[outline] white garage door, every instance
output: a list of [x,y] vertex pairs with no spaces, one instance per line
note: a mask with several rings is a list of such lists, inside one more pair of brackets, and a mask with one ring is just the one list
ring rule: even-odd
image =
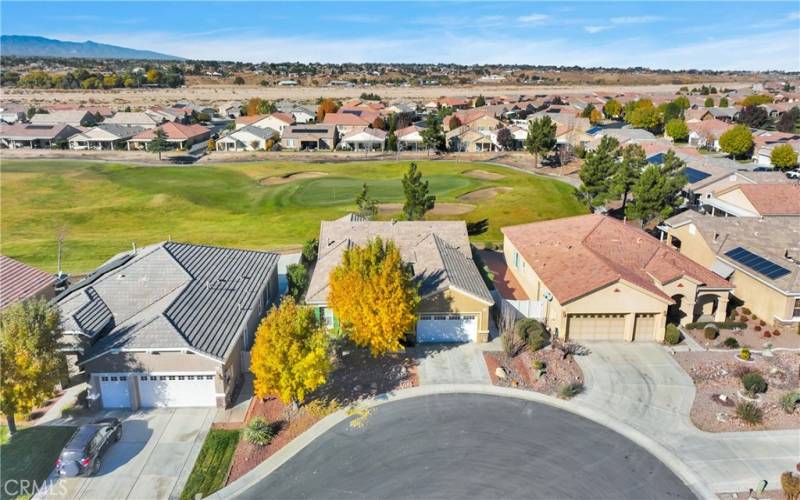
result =
[[181,373],[162,373],[160,374],[146,374],[141,376],[139,383],[140,407],[199,407],[216,406],[216,392],[213,374]]
[[417,323],[417,343],[454,342],[471,342],[477,340],[477,315],[471,314],[422,314]]
[[637,314],[636,317],[634,331],[634,341],[646,342],[649,341],[654,341],[655,318],[655,314]]
[[617,314],[578,314],[568,316],[568,340],[624,340],[625,315]]
[[127,408],[131,406],[130,399],[130,393],[128,379],[128,375],[112,374],[98,374],[103,407],[106,408]]

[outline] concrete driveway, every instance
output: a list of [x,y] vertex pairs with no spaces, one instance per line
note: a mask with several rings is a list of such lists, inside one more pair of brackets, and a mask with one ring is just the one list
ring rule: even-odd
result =
[[690,413],[696,390],[691,379],[663,346],[654,343],[626,344],[607,342],[585,343],[593,354],[576,358],[585,376],[588,391],[573,400],[578,403],[589,406],[639,430],[661,444],[691,467],[715,492],[735,492],[757,487],[760,480],[768,480],[770,489],[779,487],[779,476],[783,470],[793,470],[800,456],[800,442],[797,430],[709,433],[698,430],[691,422]]
[[478,343],[466,343],[464,344],[420,344],[413,348],[413,352],[418,362],[417,371],[420,385],[441,384],[487,384],[491,382],[482,351]]
[[347,418],[313,441],[273,472],[235,493],[236,498],[320,499],[325,498],[455,498],[466,499],[505,498],[592,498],[597,499],[694,498],[692,491],[669,469],[646,450],[606,427],[566,411],[536,402],[499,396],[471,394],[445,394],[394,401],[375,407],[362,428],[352,428]]
[[111,411],[103,414],[123,418],[123,438],[117,443],[113,444],[102,457],[100,470],[95,476],[70,478],[51,477],[53,483],[45,497],[63,499],[164,499],[179,496],[193,465],[216,413],[216,408],[182,408],[178,409],[156,409],[133,412]]

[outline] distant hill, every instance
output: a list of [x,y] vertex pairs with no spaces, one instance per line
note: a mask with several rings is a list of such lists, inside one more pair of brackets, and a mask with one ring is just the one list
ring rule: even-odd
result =
[[71,58],[124,59],[149,60],[183,60],[179,57],[145,50],[139,50],[89,41],[83,42],[73,42],[50,39],[38,36],[10,35],[1,35],[0,40],[0,56],[33,56]]

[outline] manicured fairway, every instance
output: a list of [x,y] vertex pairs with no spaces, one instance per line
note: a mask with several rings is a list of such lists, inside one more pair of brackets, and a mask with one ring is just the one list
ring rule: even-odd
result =
[[[131,248],[132,241],[141,246],[170,238],[174,240],[257,249],[282,249],[296,247],[319,232],[319,221],[335,219],[355,209],[354,199],[366,181],[374,197],[382,202],[398,203],[404,200],[400,181],[410,162],[361,162],[342,164],[314,164],[270,162],[179,167],[150,167],[70,161],[5,161],[0,165],[1,253],[49,271],[56,269],[56,235],[61,226],[68,229],[64,253],[64,269],[71,273],[87,272],[113,255]],[[501,226],[579,214],[585,211],[567,184],[491,165],[449,162],[417,162],[439,203],[468,203],[476,207],[464,215],[428,216],[473,221],[489,218],[489,231],[473,240],[502,242]],[[510,187],[485,200],[458,200],[466,193],[490,187]],[[477,178],[464,173],[477,169],[504,176],[498,179]]]

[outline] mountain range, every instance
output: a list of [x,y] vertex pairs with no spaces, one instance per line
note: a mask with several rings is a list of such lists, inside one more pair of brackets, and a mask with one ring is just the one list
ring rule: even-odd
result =
[[14,35],[1,35],[0,40],[0,56],[31,56],[73,58],[115,59],[156,60],[181,60],[184,58],[146,50],[141,50],[93,42],[94,41],[76,42],[65,41],[36,36]]

